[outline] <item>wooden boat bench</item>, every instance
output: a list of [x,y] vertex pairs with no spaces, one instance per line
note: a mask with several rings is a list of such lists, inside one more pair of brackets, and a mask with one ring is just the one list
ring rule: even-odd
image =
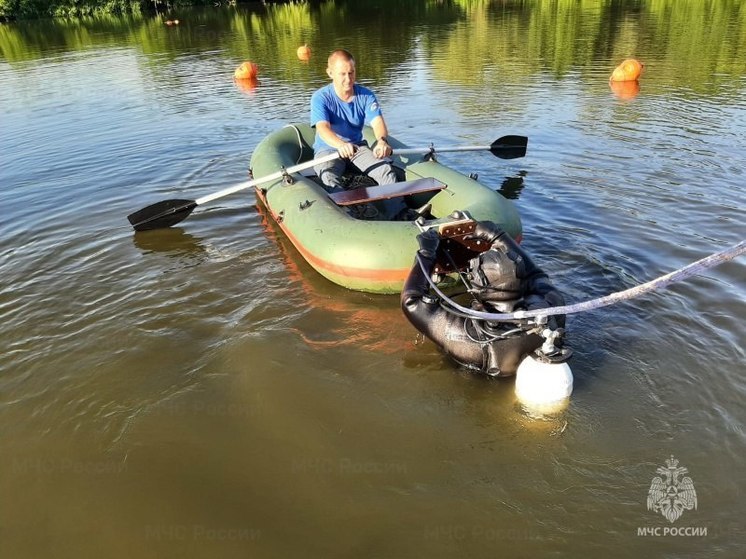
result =
[[347,206],[372,202],[382,200],[440,190],[444,189],[447,185],[431,177],[428,177],[415,180],[390,184],[356,188],[356,189],[330,193],[328,197],[339,206]]

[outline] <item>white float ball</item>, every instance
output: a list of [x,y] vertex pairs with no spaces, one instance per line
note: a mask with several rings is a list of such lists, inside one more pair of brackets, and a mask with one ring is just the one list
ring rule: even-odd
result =
[[519,365],[516,374],[515,392],[519,401],[530,410],[545,413],[551,413],[562,410],[567,404],[573,389],[573,377],[571,369],[567,363],[549,363],[541,361],[532,356],[527,356]]

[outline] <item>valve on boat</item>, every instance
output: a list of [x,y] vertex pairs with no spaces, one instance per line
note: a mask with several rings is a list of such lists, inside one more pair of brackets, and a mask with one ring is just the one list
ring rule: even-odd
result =
[[423,159],[425,161],[437,161],[435,157],[435,148],[433,144],[431,143],[429,147],[429,151],[428,152],[424,154]]
[[286,185],[291,185],[295,183],[295,179],[293,179],[291,175],[287,172],[286,168],[283,166],[281,169],[283,184]]

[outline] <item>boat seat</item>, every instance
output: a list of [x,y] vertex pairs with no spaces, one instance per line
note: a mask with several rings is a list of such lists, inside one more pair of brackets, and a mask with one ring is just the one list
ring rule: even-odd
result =
[[339,206],[347,206],[366,203],[422,193],[445,189],[447,185],[431,177],[427,177],[410,181],[356,188],[357,189],[330,193],[328,197]]

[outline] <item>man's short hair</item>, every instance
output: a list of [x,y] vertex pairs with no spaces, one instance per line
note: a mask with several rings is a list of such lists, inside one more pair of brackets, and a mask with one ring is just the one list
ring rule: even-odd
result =
[[329,55],[328,60],[328,66],[332,65],[335,59],[339,58],[347,62],[352,61],[350,62],[355,62],[353,55],[348,51],[344,49],[336,49]]

